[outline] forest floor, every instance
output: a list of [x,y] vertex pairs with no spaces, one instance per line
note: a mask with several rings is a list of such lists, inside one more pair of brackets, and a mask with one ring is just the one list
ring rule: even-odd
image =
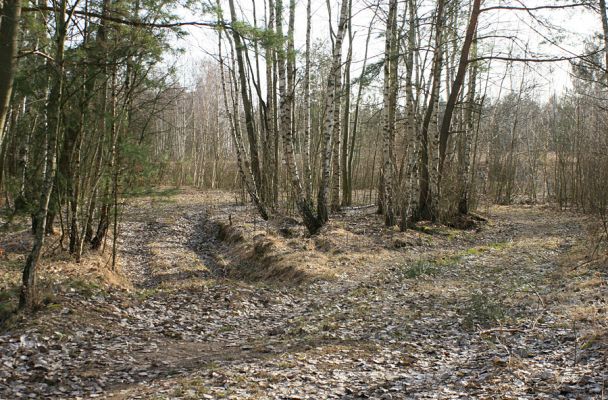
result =
[[[267,223],[257,219],[249,208],[239,206],[226,194],[183,191],[130,200],[123,216],[119,270],[106,273],[100,260],[87,268],[64,261],[45,265],[43,282],[58,282],[46,307],[32,315],[19,315],[10,319],[0,333],[0,398],[227,399],[603,399],[608,398],[608,266],[586,258],[590,248],[587,218],[538,206],[491,207],[480,212],[488,221],[469,231],[430,225],[403,233],[383,227],[372,207],[348,209],[334,217],[318,236],[311,238],[289,218]],[[19,274],[15,265],[28,246],[18,246],[17,236],[5,235],[0,242],[4,252],[0,285],[6,292]],[[69,278],[76,268],[91,272],[87,275]],[[102,276],[103,283],[95,281],[91,276]]]

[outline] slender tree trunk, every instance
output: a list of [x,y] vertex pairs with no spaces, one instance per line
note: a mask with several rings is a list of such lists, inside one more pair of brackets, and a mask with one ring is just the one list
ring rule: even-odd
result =
[[[93,208],[99,206],[97,229],[95,230],[93,228],[92,220],[89,226],[90,231],[86,235],[92,238],[90,240],[92,249],[96,250],[100,248],[102,244],[109,225],[109,205],[110,185],[107,181],[102,189],[97,189],[97,193],[102,193],[100,201],[93,199],[92,204]],[[108,118],[113,131],[114,116],[107,117],[114,111],[108,111],[108,94],[110,93],[109,82],[109,67],[104,65],[102,68],[101,74],[103,81],[103,88],[101,92],[100,106],[101,110],[100,126],[101,134],[99,161],[104,163],[99,165],[100,179],[104,164],[112,164],[112,160],[106,160],[103,156],[108,134]],[[109,24],[102,20],[98,30],[98,45],[104,58],[110,57],[107,47],[109,28]],[[107,17],[111,16],[111,8],[112,0],[104,0],[103,5],[102,14]],[[112,145],[112,136],[109,141],[111,149]],[[95,231],[95,235],[91,234]],[[110,155],[110,158],[114,156]]]
[[332,56],[332,63],[330,72],[328,76],[326,97],[325,98],[325,120],[323,130],[323,135],[322,152],[323,156],[322,163],[322,172],[321,181],[317,198],[317,207],[318,219],[321,224],[325,223],[329,220],[328,205],[330,182],[332,146],[332,135],[336,118],[334,101],[337,83],[341,73],[342,45],[345,30],[347,22],[347,15],[349,0],[342,0],[339,20],[335,43]]
[[352,136],[350,140],[350,150],[348,155],[347,172],[348,177],[347,180],[349,188],[347,195],[348,197],[346,201],[348,205],[352,204],[353,176],[353,160],[355,149],[355,145],[357,137],[359,124],[359,116],[360,106],[364,84],[363,80],[365,75],[367,64],[369,45],[373,24],[375,20],[378,6],[377,6],[373,16],[368,27],[367,35],[365,45],[365,49],[362,67],[358,82],[357,96],[355,102],[352,131]]
[[480,10],[481,0],[473,0],[473,4],[469,21],[464,41],[462,48],[459,62],[457,72],[452,85],[446,105],[440,129],[439,156],[439,179],[441,179],[444,164],[446,156],[447,144],[450,133],[450,128],[455,107],[462,87],[464,83],[466,73],[469,61],[469,53],[475,36]]
[[[257,136],[255,132],[253,111],[250,97],[247,88],[248,87],[243,54],[245,48],[240,35],[236,29],[232,29],[233,39],[235,47],[237,64],[239,72],[240,88],[245,116],[245,120],[248,142],[249,140],[250,160],[251,168],[253,175],[256,192],[260,192],[261,173],[258,152]],[[229,0],[229,6],[233,25],[238,23],[234,4],[234,0]]]
[[605,56],[605,60],[604,71],[606,78],[608,86],[608,17],[606,7],[606,0],[599,0],[599,5],[601,17],[603,37],[605,49],[604,48]]
[[435,19],[435,48],[432,69],[432,85],[421,129],[421,165],[420,186],[417,217],[424,219],[435,219],[436,215],[436,211],[433,206],[434,200],[436,170],[435,159],[436,147],[434,146],[438,133],[436,128],[437,124],[437,109],[439,99],[442,59],[443,50],[442,52],[443,13],[445,0],[438,0]]
[[413,87],[414,55],[416,44],[416,12],[414,0],[408,0],[408,20],[407,47],[405,61],[406,74],[405,78],[406,106],[406,139],[409,143],[407,158],[406,186],[402,193],[404,204],[402,204],[400,229],[405,230],[411,222],[417,219],[418,206],[417,202],[418,184],[418,177],[421,137],[420,132],[417,128],[416,115],[416,101],[414,97]]
[[116,167],[117,159],[118,124],[117,117],[117,105],[116,70],[112,71],[110,87],[110,109],[109,113],[110,121],[110,131],[108,169],[111,178],[106,184],[102,200],[100,207],[99,220],[96,234],[92,241],[92,249],[96,250],[100,248],[104,242],[109,227],[114,194],[113,190],[114,186],[114,171]]
[[[225,108],[231,127],[232,138],[234,143],[237,157],[237,166],[242,180],[246,190],[257,209],[261,217],[266,220],[270,217],[264,205],[259,198],[257,190],[255,186],[254,179],[244,159],[245,155],[244,148],[241,137],[238,113],[238,103],[233,98],[233,104],[232,108],[236,114],[232,114],[228,101],[228,93],[226,89],[225,78],[224,73],[225,67],[222,54],[222,36],[220,31],[218,37],[218,47],[220,66],[220,76]],[[238,89],[238,83],[234,79],[235,93]],[[221,21],[221,10],[219,17]]]
[[[266,67],[266,112],[264,113],[265,121],[265,139],[266,147],[265,152],[267,159],[268,171],[264,171],[268,174],[268,180],[267,197],[271,200],[271,204],[275,204],[278,200],[277,194],[278,190],[277,184],[278,176],[278,172],[276,168],[276,158],[275,139],[277,135],[275,116],[276,112],[276,91],[274,74],[275,64],[275,53],[271,45],[266,45],[265,49]],[[269,33],[273,33],[275,28],[275,6],[273,0],[268,0],[268,17],[266,29]]]
[[[290,0],[289,7],[289,16],[287,46],[286,53],[282,44],[277,53],[277,62],[279,77],[279,83],[280,105],[279,109],[280,119],[280,129],[282,134],[284,157],[288,174],[295,197],[296,205],[305,225],[311,234],[315,234],[321,226],[313,212],[311,203],[304,192],[298,172],[295,157],[292,121],[292,108],[294,103],[295,65],[294,42],[295,0]],[[282,38],[282,0],[276,0],[276,26],[277,32]]]
[[343,96],[341,73],[340,77],[336,83],[336,100],[334,104],[334,118],[335,118],[332,135],[332,149],[331,162],[332,166],[330,202],[330,208],[332,212],[340,211],[340,195],[341,173],[340,154],[341,142],[340,121]]
[[312,175],[310,161],[311,133],[312,114],[311,107],[310,80],[310,74],[311,62],[310,58],[311,38],[311,0],[307,0],[307,15],[305,54],[304,89],[304,99],[305,127],[304,127],[302,156],[303,162],[303,177],[305,194],[308,202],[312,202]]
[[69,250],[71,254],[77,253],[79,240],[78,215],[79,211],[80,183],[81,179],[80,176],[81,150],[83,142],[83,136],[82,132],[84,121],[84,108],[80,118],[78,128],[77,141],[71,161],[71,173],[68,187],[70,210],[71,218],[70,225]]
[[34,221],[35,227],[34,231],[35,235],[32,249],[26,261],[23,272],[19,306],[23,308],[30,308],[36,304],[37,267],[44,242],[48,208],[56,172],[56,151],[61,125],[61,104],[63,92],[64,50],[66,34],[66,11],[67,1],[63,0],[60,5],[59,11],[55,12],[56,28],[56,46],[54,68],[50,66],[53,82],[47,105],[47,118],[46,151],[43,183],[37,212]]
[[[473,132],[475,128],[474,116],[477,72],[477,63],[473,62],[472,67],[469,72],[469,85],[466,103],[466,107],[464,119],[465,123],[465,130],[462,135],[461,144],[461,153],[459,165],[459,178],[460,182],[459,187],[459,197],[458,212],[461,214],[467,214],[469,211],[469,195],[470,181],[469,179],[471,142],[473,137]],[[474,58],[476,55],[476,46],[474,43],[472,51]]]
[[[350,101],[351,95],[351,71],[353,38],[352,23],[348,27],[349,48],[345,66],[344,79],[344,93],[342,125],[342,145],[341,158],[342,190],[342,206],[350,206],[352,201],[352,190],[351,183],[349,179],[348,164],[349,143],[350,129],[350,111],[351,105]],[[349,20],[352,20],[352,0],[349,6]]]
[[385,42],[385,58],[384,62],[383,123],[384,128],[383,141],[383,156],[382,185],[381,189],[383,193],[383,210],[386,226],[393,226],[395,222],[394,191],[394,174],[395,170],[394,159],[395,129],[396,99],[396,94],[398,85],[397,78],[397,70],[398,56],[396,34],[397,0],[390,0],[389,5]]
[[19,22],[21,13],[21,0],[4,0],[1,12],[2,17],[0,27],[0,145],[4,139],[5,126],[11,97],[16,66],[16,60],[18,45]]

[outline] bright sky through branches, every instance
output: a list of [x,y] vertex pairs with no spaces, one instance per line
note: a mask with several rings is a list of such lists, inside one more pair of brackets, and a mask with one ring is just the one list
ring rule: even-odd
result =
[[[530,12],[500,9],[482,13],[478,31],[480,56],[494,55],[533,58],[559,58],[582,54],[585,50],[584,42],[600,31],[601,24],[598,12],[582,7],[571,7],[563,9],[547,9]],[[566,61],[550,63],[515,63],[512,68],[514,83],[507,78],[503,90],[519,86],[521,74],[525,74],[527,85],[535,87],[536,95],[543,97],[562,92],[570,86],[570,64]],[[188,86],[196,74],[196,64],[211,59],[217,52],[217,34],[211,29],[186,27],[190,34],[176,44],[186,51],[176,62],[179,66],[182,82]],[[352,76],[356,77],[362,64],[367,30],[378,4],[372,0],[353,0],[353,26],[354,36]],[[312,7],[313,20],[312,39],[330,46],[327,3],[323,0],[313,0]],[[373,22],[368,64],[377,60],[383,55],[384,41],[385,2],[381,2],[379,11]],[[264,4],[262,0],[242,0],[237,2],[237,11],[249,25],[254,25],[253,3],[256,7],[257,27],[264,27]],[[306,15],[306,0],[296,0],[295,40],[296,50],[302,53],[305,43]],[[576,4],[570,1],[532,0],[522,1],[511,0],[507,1],[484,1],[483,8],[496,6],[535,7],[553,5]],[[491,94],[498,93],[498,87],[507,65],[506,61],[492,60],[488,90]],[[434,1],[420,0],[419,18],[429,21],[434,11]],[[330,0],[332,17],[335,27],[338,1]],[[192,19],[192,14],[184,13],[184,19]],[[458,17],[462,19],[469,17],[465,12]],[[459,25],[463,31],[465,23],[463,19]],[[403,14],[403,2],[399,11]],[[203,19],[209,20],[210,14]]]

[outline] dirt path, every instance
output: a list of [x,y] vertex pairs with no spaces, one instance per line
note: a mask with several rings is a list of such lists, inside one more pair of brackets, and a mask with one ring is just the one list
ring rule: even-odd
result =
[[129,209],[121,245],[124,269],[137,288],[135,293],[67,293],[61,308],[47,314],[38,324],[0,336],[0,398],[20,397],[142,399],[313,399],[558,398],[607,398],[608,368],[598,330],[606,327],[606,276],[578,276],[579,281],[591,282],[583,292],[559,277],[565,269],[559,262],[584,236],[581,218],[537,208],[496,208],[489,211],[489,223],[478,233],[469,232],[443,238],[441,242],[421,246],[391,251],[384,260],[356,266],[362,273],[297,286],[275,285],[224,279],[226,245],[216,240],[217,226],[209,220],[210,211],[199,204],[185,204],[166,201]]

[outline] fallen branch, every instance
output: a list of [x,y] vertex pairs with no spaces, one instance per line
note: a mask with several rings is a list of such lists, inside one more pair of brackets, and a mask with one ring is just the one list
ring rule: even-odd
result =
[[479,334],[482,335],[494,333],[525,333],[526,331],[525,329],[517,328],[491,328],[493,329],[488,329],[480,331]]

